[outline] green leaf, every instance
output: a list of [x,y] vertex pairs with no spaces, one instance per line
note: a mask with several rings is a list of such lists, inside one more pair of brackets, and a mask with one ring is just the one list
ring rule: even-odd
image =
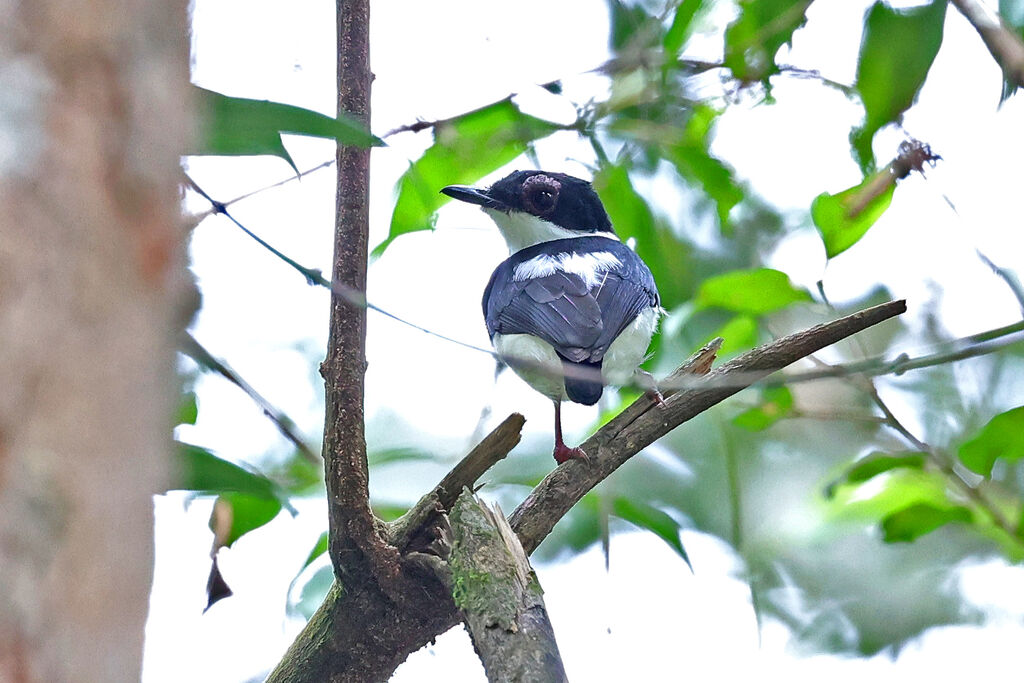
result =
[[754,347],[757,341],[758,326],[755,318],[744,314],[740,314],[733,317],[713,334],[706,338],[703,343],[707,342],[716,337],[721,337],[724,341],[718,353],[720,359]]
[[176,450],[178,462],[178,481],[168,488],[216,494],[227,492],[234,492],[268,500],[279,500],[275,484],[266,477],[217,457],[209,451],[198,446],[179,442]]
[[632,186],[627,167],[605,164],[596,173],[593,182],[594,188],[603,199],[613,225],[622,240],[634,239],[636,253],[647,263],[655,277],[663,307],[672,308],[689,298],[693,287],[691,271],[692,249],[690,245],[679,240],[668,228],[657,221],[648,203]]
[[396,504],[376,503],[372,503],[372,510],[377,517],[386,522],[394,521],[408,512],[410,508],[406,505]]
[[[998,10],[1004,23],[1020,37],[1024,40],[1024,0],[999,0],[998,6]],[[1001,102],[1004,101],[1014,93],[1018,87],[1016,83],[1008,80],[1004,75],[1004,80],[1001,98]]]
[[639,4],[631,4],[618,0],[609,0],[611,15],[610,45],[614,52],[619,52],[626,49],[639,49],[650,46],[660,40],[661,24]]
[[810,301],[812,296],[805,290],[794,287],[786,274],[772,269],[763,268],[752,270],[730,272],[707,279],[702,284],[696,298],[698,304],[708,307],[712,306],[750,315],[762,315],[780,310],[795,302]]
[[[275,518],[282,508],[282,503],[278,500],[234,492],[220,494],[216,505],[227,505],[230,511],[230,525],[225,534],[217,539],[219,547],[230,546],[243,535],[268,523]],[[213,517],[211,519],[211,529],[219,533]]]
[[299,613],[308,621],[324,601],[334,581],[333,567],[329,564],[320,568],[304,583],[297,601],[291,606],[289,611]]
[[970,523],[973,517],[971,512],[968,508],[960,506],[946,507],[939,507],[924,503],[918,503],[910,506],[888,515],[882,522],[885,543],[909,542],[929,533],[944,525],[955,522]]
[[736,416],[733,420],[734,424],[750,431],[761,431],[767,428],[790,413],[793,405],[793,397],[791,391],[785,386],[766,388],[763,392],[763,401],[761,405],[743,412]]
[[857,185],[834,195],[823,193],[814,199],[811,208],[812,219],[823,239],[828,258],[833,258],[858,242],[891,204],[895,188],[895,184],[887,168],[869,177]]
[[513,161],[526,150],[530,142],[547,136],[559,128],[555,124],[524,114],[508,98],[434,126],[434,144],[403,174],[398,184],[398,196],[392,216],[388,238],[373,250],[373,258],[379,257],[396,237],[410,232],[433,229],[433,214],[450,199],[439,191],[449,184],[472,184],[489,173]]
[[669,544],[680,556],[692,570],[690,560],[680,539],[680,525],[676,520],[665,512],[652,506],[624,497],[618,497],[613,501],[612,508],[613,515],[638,527],[652,532]]
[[868,11],[861,45],[855,86],[861,97],[865,108],[864,126],[852,130],[851,141],[855,157],[865,175],[875,168],[872,144],[875,133],[889,123],[898,121],[904,111],[912,105],[924,81],[942,42],[944,22],[947,0],[934,0],[926,5],[908,9],[894,9],[879,0]]
[[856,462],[841,476],[826,486],[825,495],[831,499],[838,485],[845,484],[858,484],[866,481],[880,474],[898,469],[923,469],[927,456],[920,452],[915,452],[893,455],[880,452],[874,452]]
[[419,462],[436,460],[436,456],[428,451],[412,447],[399,447],[388,449],[371,451],[368,455],[368,463],[370,467],[375,467],[394,462],[407,462],[414,461]]
[[962,445],[959,450],[959,457],[966,467],[979,474],[989,476],[996,460],[1015,461],[1024,458],[1024,405],[994,416],[976,436]]
[[300,570],[300,572],[314,562],[320,556],[327,552],[329,540],[329,531],[324,531],[319,537],[316,543],[310,552]]
[[727,27],[725,34],[724,62],[735,78],[743,83],[761,82],[769,89],[769,76],[780,72],[774,60],[777,53],[783,45],[791,43],[794,32],[806,23],[806,12],[812,0],[740,0],[740,16]]
[[733,207],[744,199],[744,191],[734,178],[733,171],[721,161],[710,154],[709,150],[714,124],[721,112],[707,105],[699,104],[694,107],[683,131],[682,139],[666,148],[666,156],[683,177],[699,184],[716,206],[720,226],[724,235],[732,234],[729,216]]
[[190,391],[183,394],[179,406],[175,424],[180,425],[182,424],[195,425],[198,417],[198,407],[197,396],[194,391]]
[[360,122],[345,116],[334,118],[300,107],[269,101],[232,97],[192,85],[193,103],[197,117],[198,130],[194,139],[196,147],[186,153],[196,155],[223,155],[227,156],[272,155],[282,158],[298,173],[297,168],[283,144],[280,134],[287,133],[335,139],[339,144],[366,147],[383,145],[382,141],[368,132]]
[[674,58],[679,53],[691,34],[695,17],[703,8],[706,0],[683,0],[676,8],[672,22],[663,40],[663,47],[668,59]]

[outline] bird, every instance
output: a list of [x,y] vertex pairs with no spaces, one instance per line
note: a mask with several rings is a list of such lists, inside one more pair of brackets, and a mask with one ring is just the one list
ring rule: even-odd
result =
[[663,311],[653,275],[642,259],[617,236],[605,207],[590,182],[567,174],[534,170],[518,170],[485,188],[460,185],[445,186],[440,192],[454,199],[479,206],[494,222],[509,248],[510,256],[496,267],[484,291],[482,303],[486,329],[499,359],[536,390],[553,400],[555,420],[553,457],[559,465],[571,459],[589,459],[582,447],[568,447],[562,438],[561,403],[566,400],[592,406],[600,399],[605,385],[641,384],[660,405],[662,400],[652,376],[640,369]]

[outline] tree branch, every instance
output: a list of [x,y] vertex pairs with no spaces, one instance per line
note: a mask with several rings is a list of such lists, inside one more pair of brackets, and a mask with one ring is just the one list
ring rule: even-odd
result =
[[[647,408],[627,425],[613,419],[581,446],[590,456],[589,461],[571,460],[552,471],[511,515],[510,521],[529,555],[575,503],[635,454],[674,428],[760,379],[825,347],[906,311],[906,302],[901,300],[876,306],[840,319],[793,334],[752,350],[711,372],[699,382],[708,385],[681,391],[667,398],[663,407],[657,409],[647,396],[637,400],[647,402]],[[731,382],[732,375],[742,376],[742,382]]]
[[239,388],[255,402],[269,419],[273,422],[284,437],[289,440],[308,461],[318,466],[321,462],[319,456],[310,449],[296,429],[294,421],[272,404],[260,394],[243,378],[224,362],[215,357],[193,337],[191,333],[185,331],[179,349],[201,366],[220,375]]
[[500,510],[490,508],[467,488],[459,497],[452,512],[452,524],[455,534],[449,564],[452,573],[453,599],[463,616],[475,648],[483,663],[489,682],[534,681],[556,682],[567,680],[551,624],[544,605],[541,588],[522,547]]
[[[367,462],[364,428],[364,389],[366,317],[364,307],[352,305],[346,298],[335,294],[331,300],[330,327],[326,360],[320,368],[326,384],[326,413],[323,449],[329,520],[329,551],[336,575],[347,588],[360,582],[376,580],[387,594],[400,572],[400,560],[397,550],[385,542],[369,503]],[[368,218],[369,149],[339,146],[337,153],[337,198],[332,283],[363,293],[366,285]],[[369,67],[369,0],[337,0],[338,44],[338,111],[368,125],[372,74]]]
[[979,34],[992,56],[1001,67],[1005,78],[1018,87],[1024,87],[1024,44],[1020,37],[1006,27],[997,13],[978,0],[951,0],[959,11],[971,24]]

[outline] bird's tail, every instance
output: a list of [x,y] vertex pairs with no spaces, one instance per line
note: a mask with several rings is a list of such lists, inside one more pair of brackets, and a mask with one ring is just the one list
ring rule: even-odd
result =
[[562,358],[566,394],[571,401],[587,405],[593,405],[600,399],[603,389],[601,374],[602,362],[598,361],[594,363],[576,363]]

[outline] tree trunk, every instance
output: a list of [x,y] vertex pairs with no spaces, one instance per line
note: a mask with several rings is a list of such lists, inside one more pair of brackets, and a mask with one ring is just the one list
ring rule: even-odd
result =
[[138,681],[153,562],[153,495],[166,489],[176,391],[175,340],[189,313],[182,304],[187,292],[177,182],[186,126],[184,101],[187,78],[186,3],[119,0],[76,2],[36,0],[5,5],[0,43],[0,136],[6,141],[0,163],[0,469],[0,681]]

